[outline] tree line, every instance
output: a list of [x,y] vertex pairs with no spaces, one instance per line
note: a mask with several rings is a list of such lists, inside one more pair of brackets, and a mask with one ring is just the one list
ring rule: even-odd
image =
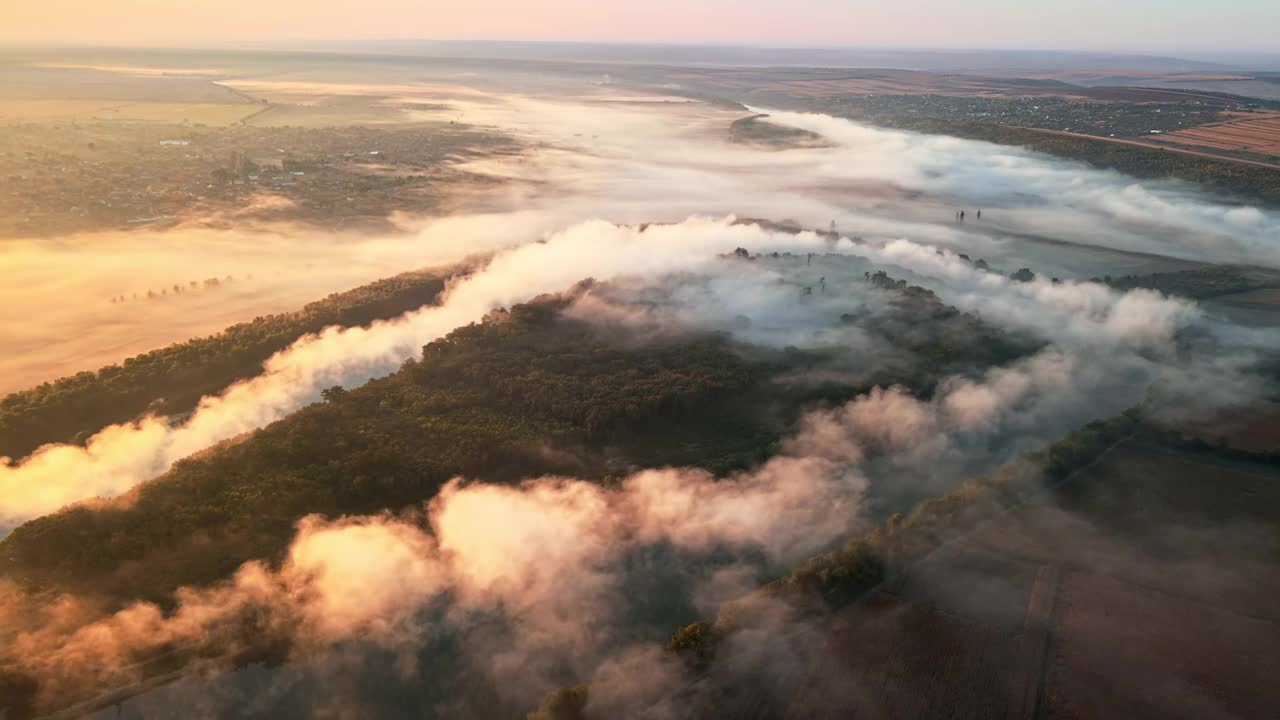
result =
[[5,396],[0,402],[0,455],[19,459],[46,443],[81,442],[108,425],[129,421],[147,412],[175,414],[191,411],[203,396],[219,392],[235,382],[259,374],[264,361],[303,336],[331,326],[360,326],[387,319],[438,301],[448,278],[460,271],[456,268],[402,274],[339,293],[334,293],[295,312],[263,316],[230,327],[216,335],[189,340],[129,358],[94,372],[86,371]]

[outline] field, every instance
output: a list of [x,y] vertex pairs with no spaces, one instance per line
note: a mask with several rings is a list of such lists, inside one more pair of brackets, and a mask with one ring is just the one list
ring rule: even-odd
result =
[[[1259,401],[1253,405],[1225,410],[1202,422],[1175,425],[1172,429],[1189,437],[1195,438],[1211,445],[1259,453],[1280,451],[1280,401]],[[1271,290],[1261,291],[1280,295],[1280,291]]]
[[1070,572],[1059,594],[1053,645],[1048,662],[1043,715],[1056,718],[1130,717],[1193,718],[1259,718],[1272,716],[1280,704],[1280,690],[1273,681],[1280,669],[1273,643],[1280,628],[1275,618],[1257,617],[1140,586],[1098,573]]
[[1269,717],[1280,707],[1280,688],[1270,681],[1280,670],[1273,643],[1280,634],[1280,612],[1272,601],[1280,587],[1275,528],[1266,524],[1280,509],[1280,474],[1275,468],[1183,452],[1140,438],[1122,443],[1043,503],[989,519],[975,531],[946,545],[860,603],[845,610],[821,628],[828,640],[788,707],[787,718],[832,717],[836,709],[851,717],[1102,717],[1102,710],[1127,718]]
[[1028,563],[997,562],[996,572],[984,571],[992,559],[953,546],[937,553],[910,577],[900,578],[863,603],[837,617],[830,628],[823,629],[827,644],[787,709],[786,718],[849,717],[1021,717],[1026,685],[1039,680],[1018,671],[1027,666],[1035,645],[1034,632],[1023,633],[1023,618],[1037,575],[1037,567]]
[[1233,114],[1230,120],[1209,124],[1165,134],[1153,140],[1162,144],[1181,145],[1191,147],[1222,151],[1239,152],[1275,157],[1280,157],[1280,111],[1267,113]]
[[205,77],[170,75],[143,75],[116,69],[9,65],[0,67],[0,123],[8,124],[57,120],[82,122],[99,120],[132,122],[230,125],[261,109],[252,99]]
[[1205,303],[1205,309],[1214,314],[1222,316],[1235,323],[1247,326],[1270,328],[1280,322],[1280,287],[1264,287],[1252,288],[1211,298]]
[[107,111],[121,103],[106,99],[16,99],[0,103],[0,123],[7,124],[33,122],[42,122],[90,116],[95,113]]
[[1224,296],[1218,300],[1226,302],[1275,308],[1280,302],[1280,288],[1268,288]]
[[260,110],[257,106],[245,104],[185,103],[135,103],[105,109],[91,114],[88,119],[99,120],[117,120],[121,121],[218,125],[228,125],[236,123]]
[[6,101],[21,100],[62,100],[68,98],[130,102],[200,103],[234,104],[251,102],[249,99],[204,77],[162,76],[144,76],[128,73],[82,68],[55,68],[26,65],[0,65],[0,97]]
[[413,115],[399,108],[375,102],[373,98],[361,97],[325,97],[313,102],[288,104],[280,103],[270,105],[246,122],[256,126],[282,126],[318,128],[358,125],[382,125],[392,123],[408,123],[414,121]]
[[179,103],[147,102],[115,105],[72,116],[78,120],[92,120],[157,123],[174,123],[215,126],[224,126],[234,124],[261,110],[258,106],[245,103],[230,104],[220,103]]
[[762,69],[689,72],[678,71],[672,74],[672,80],[708,89],[790,94],[796,97],[816,97],[846,95],[932,95],[962,97],[1063,97],[1104,101],[1156,102],[1173,103],[1194,100],[1210,106],[1224,106],[1233,104],[1219,95],[1192,91],[1135,87],[1088,87],[1050,79],[985,77],[980,75],[946,74],[894,69],[857,69],[770,68]]

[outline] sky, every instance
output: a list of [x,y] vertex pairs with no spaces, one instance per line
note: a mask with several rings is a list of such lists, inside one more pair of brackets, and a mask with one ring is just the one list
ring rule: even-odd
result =
[[183,46],[244,41],[404,38],[758,44],[778,46],[863,46],[1064,49],[1147,52],[1212,51],[1274,51],[1280,34],[1280,2],[1273,0],[856,0],[379,0],[5,0],[0,3],[0,43],[131,44]]

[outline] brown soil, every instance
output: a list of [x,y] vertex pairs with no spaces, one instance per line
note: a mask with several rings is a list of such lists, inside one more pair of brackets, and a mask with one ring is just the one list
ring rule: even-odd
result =
[[[1257,453],[1280,452],[1280,402],[1264,402],[1245,408],[1238,408],[1220,412],[1202,421],[1178,423],[1173,425],[1171,429],[1211,444]],[[1229,298],[1260,295],[1269,298],[1270,303],[1280,303],[1280,290],[1270,289],[1238,294]]]
[[1039,504],[992,518],[977,531],[950,543],[877,591],[868,601],[846,609],[819,629],[828,641],[788,706],[787,718],[879,717],[1026,718],[1223,718],[1280,717],[1280,655],[1273,651],[1280,636],[1280,611],[1273,602],[1280,585],[1274,520],[1280,516],[1280,470],[1181,452],[1143,440],[1129,440]]
[[1214,123],[1164,134],[1158,142],[1171,143],[1227,151],[1243,152],[1280,157],[1280,113],[1259,113],[1236,117],[1226,122]]

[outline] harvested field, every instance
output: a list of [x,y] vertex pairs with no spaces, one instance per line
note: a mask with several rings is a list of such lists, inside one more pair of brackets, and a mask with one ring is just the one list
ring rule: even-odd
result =
[[[1212,445],[1259,453],[1280,452],[1280,402],[1269,402],[1263,401],[1249,407],[1221,411],[1212,417],[1200,422],[1175,425],[1172,429],[1187,436],[1197,438]],[[1272,290],[1267,292],[1280,296],[1280,291]]]
[[278,127],[283,126],[313,128],[342,127],[357,125],[382,125],[392,123],[410,123],[416,119],[413,115],[401,109],[369,102],[369,97],[325,97],[322,101],[309,104],[274,104],[259,112],[246,121],[250,125],[265,127]]
[[1046,134],[1073,137],[1117,144],[1151,148],[1223,161],[1249,165],[1271,169],[1280,169],[1280,164],[1269,162],[1245,159],[1230,155],[1226,155],[1220,150],[1195,149],[1162,140],[1168,135],[1157,135],[1143,136],[1141,140],[1107,137],[1082,133],[1030,127],[1024,127],[1019,129]]
[[203,77],[145,76],[97,70],[66,68],[29,67],[15,65],[0,67],[0,98],[6,102],[29,100],[108,100],[121,102],[196,103],[232,104],[250,101],[232,89],[212,82]]
[[105,112],[122,104],[118,101],[89,99],[81,100],[70,99],[56,100],[33,99],[35,100],[14,100],[0,103],[0,123],[12,124],[16,123],[39,122],[87,117]]
[[1280,656],[1273,651],[1280,634],[1280,612],[1273,603],[1280,587],[1274,519],[1280,516],[1280,469],[1183,451],[1134,438],[1119,445],[1061,490],[1048,492],[1038,504],[992,517],[975,531],[949,543],[877,591],[868,600],[841,611],[818,630],[828,641],[789,704],[787,718],[883,717],[1024,718],[1210,718],[1276,717],[1280,709],[1280,687],[1269,680],[1280,673]]
[[1179,103],[1195,100],[1208,107],[1231,106],[1233,102],[1221,96],[1187,90],[1137,87],[1105,86],[1089,87],[1048,79],[986,77],[975,75],[946,74],[894,69],[845,69],[769,68],[673,73],[672,80],[709,89],[777,93],[806,98],[845,95],[939,95],[959,97],[1057,97],[1106,101],[1153,103]]
[[1224,317],[1235,323],[1248,326],[1271,328],[1280,324],[1280,288],[1258,288],[1211,298],[1203,304],[1204,308],[1211,313]]
[[[786,81],[778,83],[774,90],[787,90],[794,94],[802,96],[814,96],[848,94],[914,94],[931,93],[962,96],[1004,96],[1016,91],[1017,86],[1010,83],[991,83],[981,78],[942,76],[918,73],[904,74],[886,72],[882,74],[872,74],[827,80],[804,80]],[[1038,92],[1045,93],[1041,87]]]
[[952,617],[927,604],[881,596],[872,600],[830,632],[828,653],[798,690],[785,715],[787,719],[848,717],[853,718],[913,718],[936,717],[979,718],[1020,717],[1024,679],[1017,673],[1019,638],[967,619]]
[[1265,288],[1225,296],[1218,298],[1218,302],[1255,306],[1262,306],[1280,309],[1280,288]]
[[1057,94],[1078,95],[1089,90],[1054,81],[1028,81],[941,74],[903,70],[787,69],[763,69],[676,73],[671,77],[675,80],[715,89],[753,90],[812,97],[847,94],[931,94],[962,96],[1052,95]]
[[91,120],[162,123],[190,123],[217,126],[231,125],[261,110],[259,106],[246,103],[175,103],[147,102],[123,104],[98,109],[78,115],[76,119]]
[[201,123],[209,125],[229,125],[259,110],[261,106],[236,91],[197,76],[141,75],[86,68],[9,66],[0,69],[0,123],[37,122],[55,120],[93,121],[98,120],[162,123]]
[[1100,717],[1209,719],[1275,717],[1280,705],[1280,686],[1273,681],[1280,673],[1280,655],[1274,651],[1280,628],[1276,622],[1163,593],[1100,574],[1077,572],[1068,574],[1059,596],[1053,640],[1045,681],[1047,689],[1042,715],[1051,718],[1096,718]]
[[1182,102],[1194,100],[1210,106],[1230,106],[1235,102],[1216,95],[1193,91],[1174,89],[1120,86],[1097,86],[1079,89],[1078,95],[1094,100],[1107,101],[1152,102]]
[[1228,121],[1208,124],[1165,134],[1159,138],[1159,142],[1221,151],[1244,152],[1260,155],[1280,157],[1280,113],[1271,112],[1239,115]]

